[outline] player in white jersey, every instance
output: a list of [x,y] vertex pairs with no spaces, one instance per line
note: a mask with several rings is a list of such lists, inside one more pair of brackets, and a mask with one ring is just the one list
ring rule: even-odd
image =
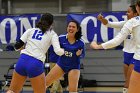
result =
[[[132,71],[134,67],[133,58],[134,53],[135,49],[135,42],[132,34],[130,32],[130,34],[124,41],[124,49],[123,47],[124,55],[124,67],[123,65],[124,69],[124,72],[125,82],[123,90],[123,93],[127,93],[128,88],[129,86],[129,82]],[[115,28],[122,28],[123,26],[126,22],[127,21],[112,22],[111,22],[106,19],[100,14],[99,14],[97,18],[99,19],[97,20],[100,20],[105,26]],[[128,9],[127,10],[127,14],[126,12],[127,18],[128,20],[134,17],[138,16],[138,13],[137,13],[135,5],[130,5]]]
[[53,23],[53,15],[49,13],[46,13],[42,15],[40,20],[36,26],[36,28],[32,28],[27,30],[21,37],[19,41],[15,43],[15,49],[19,50],[20,49],[23,47],[24,47],[21,51],[21,53],[20,58],[19,58],[17,63],[16,64],[15,70],[13,73],[12,80],[8,91],[6,92],[9,93],[20,93],[20,91],[21,91],[25,81],[27,78],[28,77],[30,79],[31,83],[34,93],[46,93],[46,86],[44,68],[44,62],[46,57],[46,53],[51,44],[52,45],[53,45],[55,53],[61,56],[62,55],[64,54],[64,51],[60,46],[57,34],[55,33],[51,27]]
[[[121,30],[121,32],[113,39],[105,43],[103,43],[99,45],[95,42],[94,41],[91,43],[91,47],[95,49],[106,49],[114,47],[118,45],[125,40],[127,36],[131,33],[133,34],[135,42],[136,42],[136,47],[133,58],[134,58],[134,68],[131,75],[130,80],[129,86],[128,93],[140,93],[140,37],[139,39],[140,33],[140,16],[132,18],[126,22]],[[140,0],[138,0],[136,3],[136,9],[139,15],[140,15]]]

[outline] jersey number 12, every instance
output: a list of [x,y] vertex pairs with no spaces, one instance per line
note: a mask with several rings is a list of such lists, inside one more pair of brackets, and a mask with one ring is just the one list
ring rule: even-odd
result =
[[43,32],[41,31],[35,30],[35,31],[32,37],[34,39],[41,40],[43,35]]

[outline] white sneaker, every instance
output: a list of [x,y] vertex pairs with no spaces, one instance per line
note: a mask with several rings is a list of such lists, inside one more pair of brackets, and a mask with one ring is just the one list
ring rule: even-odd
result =
[[123,93],[128,93],[128,88],[123,88]]

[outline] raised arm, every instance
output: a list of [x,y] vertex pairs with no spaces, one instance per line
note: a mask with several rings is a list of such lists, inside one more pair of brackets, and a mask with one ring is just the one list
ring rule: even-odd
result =
[[97,19],[101,21],[102,23],[103,24],[108,27],[115,28],[122,28],[123,26],[126,22],[126,21],[112,22],[111,22],[106,19],[100,14],[97,16]]

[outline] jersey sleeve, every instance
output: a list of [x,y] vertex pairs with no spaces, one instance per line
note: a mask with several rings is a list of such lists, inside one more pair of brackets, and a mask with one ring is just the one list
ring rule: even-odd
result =
[[82,48],[82,55],[81,53],[80,58],[84,58],[85,56],[85,43],[83,41]]
[[[112,48],[119,45],[123,42],[123,40],[127,39],[126,38],[131,32],[132,31],[132,25],[129,24],[131,24],[132,23],[128,21],[127,23],[127,24],[124,25],[123,27],[116,37],[114,38],[113,39],[101,44],[104,49],[107,49]],[[129,29],[128,26],[128,25],[127,25],[128,23],[130,27],[131,26]]]
[[25,43],[27,42],[28,37],[31,30],[32,29],[27,29],[29,30],[26,30],[23,34],[20,39]]
[[52,46],[53,46],[54,50],[55,53],[60,56],[64,54],[64,49],[60,48],[60,45],[58,35],[53,31],[51,42]]
[[115,28],[122,28],[126,22],[126,21],[113,22],[110,22],[110,20],[106,26],[108,27]]

